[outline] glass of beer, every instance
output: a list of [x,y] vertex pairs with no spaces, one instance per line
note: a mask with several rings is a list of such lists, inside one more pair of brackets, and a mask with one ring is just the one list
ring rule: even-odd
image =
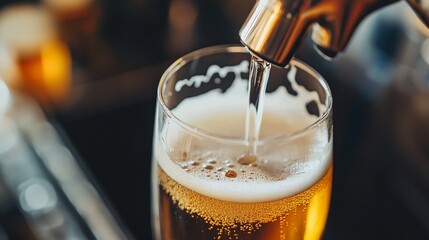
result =
[[[246,137],[246,113],[249,106],[248,91],[249,65],[252,56],[242,46],[215,46],[196,51],[179,59],[166,70],[159,83],[154,135],[152,174],[152,213],[154,236],[156,240],[221,239],[321,239],[324,230],[329,208],[332,180],[332,98],[328,85],[318,73],[300,61],[293,59],[287,68],[272,67],[263,103],[264,107],[258,140],[251,145]],[[250,156],[248,151],[255,151]]]

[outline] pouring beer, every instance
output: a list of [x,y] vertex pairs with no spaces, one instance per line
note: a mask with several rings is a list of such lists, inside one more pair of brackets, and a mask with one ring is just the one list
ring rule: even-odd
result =
[[246,139],[247,102],[250,56],[246,49],[236,46],[222,46],[199,50],[180,59],[169,68],[162,78],[158,91],[158,103],[154,141],[153,176],[153,220],[156,239],[321,239],[329,209],[333,167],[332,162],[332,100],[328,86],[320,75],[303,63],[293,60],[289,68],[272,68],[265,95],[262,118],[257,139]]

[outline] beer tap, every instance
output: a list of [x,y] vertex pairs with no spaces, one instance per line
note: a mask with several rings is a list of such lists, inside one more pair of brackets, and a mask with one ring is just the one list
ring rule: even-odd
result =
[[[399,0],[257,0],[257,1],[250,14],[241,29],[239,33],[241,41],[253,54],[276,65],[283,67],[287,65],[299,46],[306,32],[313,27],[312,37],[317,51],[323,56],[329,59],[333,58],[340,52],[344,50],[353,33],[358,25],[366,16],[387,5],[399,2]],[[429,28],[429,0],[406,0],[425,25]]]

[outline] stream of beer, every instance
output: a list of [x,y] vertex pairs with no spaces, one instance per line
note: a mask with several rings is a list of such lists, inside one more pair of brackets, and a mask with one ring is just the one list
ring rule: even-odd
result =
[[247,110],[245,129],[245,138],[247,141],[249,148],[249,155],[256,157],[257,153],[257,147],[259,135],[263,112],[265,93],[267,84],[269,77],[271,67],[270,63],[256,57],[252,56],[250,67],[249,77],[248,94],[248,98],[249,104]]

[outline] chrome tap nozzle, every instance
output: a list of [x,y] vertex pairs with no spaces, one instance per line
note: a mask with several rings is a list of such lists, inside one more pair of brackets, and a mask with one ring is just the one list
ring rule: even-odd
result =
[[[334,57],[337,53],[344,50],[352,35],[359,23],[369,14],[385,6],[400,1],[398,0],[258,0],[241,29],[239,33],[241,41],[251,52],[259,57],[279,66],[286,66],[295,53],[301,42],[306,32],[313,26],[312,39],[320,53],[330,58]],[[429,26],[429,0],[406,0],[426,25]]]

